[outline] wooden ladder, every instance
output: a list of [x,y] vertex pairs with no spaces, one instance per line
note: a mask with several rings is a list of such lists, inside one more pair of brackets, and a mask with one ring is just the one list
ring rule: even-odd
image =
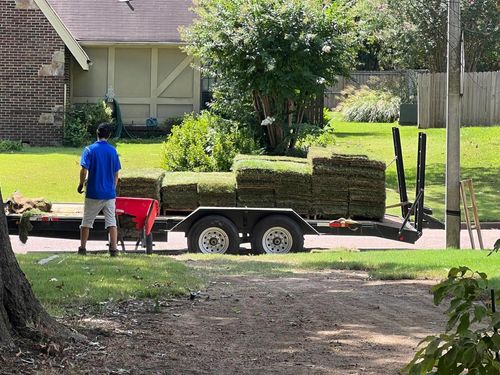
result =
[[[478,215],[476,201],[473,188],[473,184],[471,179],[470,179],[460,181],[460,193],[462,201],[465,216],[466,224],[470,239],[472,249],[475,249],[475,243],[473,234],[472,230],[476,229],[480,248],[480,249],[484,249],[479,218]],[[471,224],[471,216],[469,210],[472,209],[472,216],[475,223]],[[467,191],[470,198],[470,207],[468,204],[467,195]]]

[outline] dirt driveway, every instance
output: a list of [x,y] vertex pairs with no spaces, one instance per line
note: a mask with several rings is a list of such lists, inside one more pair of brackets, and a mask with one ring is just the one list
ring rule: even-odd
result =
[[[83,313],[64,322],[89,336],[91,342],[83,347],[67,349],[64,356],[49,356],[25,349],[19,356],[0,352],[0,373],[85,374],[397,374],[399,369],[412,358],[416,344],[426,335],[440,331],[444,324],[442,311],[434,306],[428,290],[433,281],[387,281],[371,280],[365,272],[333,271],[297,273],[278,278],[268,278],[260,276],[208,276],[208,288],[187,298],[145,302],[130,301],[105,309],[98,315]],[[203,273],[203,262],[187,262]]]

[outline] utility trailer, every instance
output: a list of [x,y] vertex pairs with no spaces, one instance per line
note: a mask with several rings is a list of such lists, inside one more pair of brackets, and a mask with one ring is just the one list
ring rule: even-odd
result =
[[[400,201],[396,206],[400,206],[402,216],[385,215],[382,220],[320,219],[313,219],[301,216],[291,209],[283,208],[215,207],[200,207],[186,216],[157,216],[150,234],[139,233],[136,250],[140,243],[147,253],[153,253],[153,237],[161,236],[168,241],[168,232],[184,232],[187,238],[188,251],[207,253],[240,253],[240,243],[250,242],[253,253],[285,253],[303,250],[304,235],[331,235],[374,236],[414,244],[421,236],[424,225],[434,228],[442,228],[443,224],[431,216],[432,211],[424,206],[426,133],[419,133],[417,167],[416,196],[414,202],[408,201],[399,129],[393,127],[393,137]],[[33,228],[29,235],[60,238],[79,238],[79,226],[81,222],[81,215],[60,215],[56,213],[30,217]],[[98,215],[89,239],[102,239],[108,237],[104,228],[104,218]],[[20,215],[8,214],[7,218],[10,234],[17,234]]]

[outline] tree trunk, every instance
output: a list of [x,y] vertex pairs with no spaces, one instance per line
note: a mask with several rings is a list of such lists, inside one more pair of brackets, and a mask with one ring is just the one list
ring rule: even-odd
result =
[[11,345],[16,335],[39,342],[43,340],[52,341],[62,344],[70,340],[84,341],[84,336],[74,333],[59,323],[46,312],[34,295],[28,281],[18,264],[12,249],[8,233],[7,222],[3,207],[3,201],[0,190],[0,315],[0,345]]

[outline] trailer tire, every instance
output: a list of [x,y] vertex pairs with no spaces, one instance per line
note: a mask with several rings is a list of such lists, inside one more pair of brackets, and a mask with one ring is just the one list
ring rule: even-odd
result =
[[238,229],[232,221],[223,216],[217,215],[210,215],[202,218],[193,225],[188,234],[188,252],[199,252],[209,254],[238,253],[240,243]]
[[251,235],[251,245],[253,252],[259,253],[278,254],[285,254],[291,252],[299,252],[303,250],[304,242],[304,235],[299,225],[292,219],[283,215],[273,215],[265,218],[258,222],[254,228]]

